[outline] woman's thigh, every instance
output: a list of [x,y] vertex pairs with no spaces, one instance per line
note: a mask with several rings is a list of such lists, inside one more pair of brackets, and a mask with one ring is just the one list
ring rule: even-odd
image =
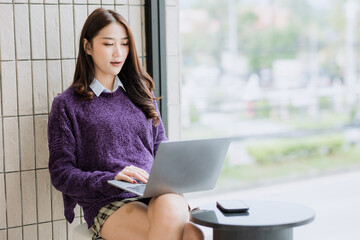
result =
[[120,240],[124,239],[126,240],[130,239],[137,240],[147,239],[147,235],[149,227],[149,224],[147,212],[147,206],[143,203],[135,201],[137,202],[131,202],[123,206],[116,211],[106,220],[101,229],[101,235],[103,239],[110,240]]

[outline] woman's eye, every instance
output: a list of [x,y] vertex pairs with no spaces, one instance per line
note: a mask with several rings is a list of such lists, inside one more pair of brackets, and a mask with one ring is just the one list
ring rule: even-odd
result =
[[122,43],[121,45],[129,45],[129,43],[127,41],[126,43]]
[[103,45],[108,46],[112,46],[114,44],[110,43],[106,43]]

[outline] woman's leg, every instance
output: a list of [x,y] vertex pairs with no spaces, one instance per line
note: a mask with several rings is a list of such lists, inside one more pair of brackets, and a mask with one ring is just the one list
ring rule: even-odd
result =
[[148,209],[149,225],[150,223],[148,239],[151,240],[178,240],[182,239],[184,224],[189,219],[188,206],[183,196],[176,194],[165,194],[158,197],[152,198],[149,204]]
[[204,240],[205,238],[203,232],[196,226],[192,223],[190,222],[188,222],[184,224],[183,239],[184,240]]
[[202,231],[194,225],[189,222],[189,213],[188,204],[182,195],[176,194],[165,194],[158,197],[153,198],[150,202],[148,209],[149,223],[150,224],[149,229],[148,239],[151,240],[155,239],[174,240],[202,240],[204,239]]
[[101,229],[101,236],[107,240],[130,240],[163,240],[203,240],[204,238],[202,232],[194,225],[188,222],[189,218],[188,205],[183,196],[176,194],[167,194],[153,198],[150,202],[148,207],[144,204],[140,202],[132,202],[125,205],[116,211],[106,220]]
[[147,236],[149,228],[148,216],[147,211],[147,206],[143,203],[135,201],[128,203],[121,207],[110,216],[101,227],[101,237],[107,240],[148,240]]

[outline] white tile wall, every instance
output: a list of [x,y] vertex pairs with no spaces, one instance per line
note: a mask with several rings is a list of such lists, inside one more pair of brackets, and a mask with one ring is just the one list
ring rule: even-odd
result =
[[35,116],[35,143],[36,163],[36,168],[47,168],[48,166],[48,161],[49,157],[47,145],[47,130],[48,116],[46,115],[41,115],[39,116]]
[[67,234],[66,227],[66,221],[64,220],[60,221],[54,221],[53,224],[53,232],[54,240],[62,240],[66,239],[66,232]]
[[17,102],[16,71],[15,62],[13,61],[9,61],[11,62],[1,62],[1,73],[0,71],[2,82],[2,89],[3,89],[2,93],[3,111],[3,115],[6,116],[13,116],[17,114]]
[[129,3],[131,5],[140,5],[141,4],[141,0],[130,0]]
[[33,72],[33,85],[34,107],[34,112],[37,114],[47,113],[48,111],[48,107],[47,84],[46,63],[45,59],[40,61],[34,61],[32,62]]
[[77,205],[74,210],[75,216],[76,217],[80,217],[81,209],[79,205]]
[[42,223],[44,224],[39,224],[39,238],[37,239],[42,240],[48,240],[52,239],[52,224],[50,223]]
[[[4,161],[3,155],[4,151],[3,153],[3,142],[2,135],[3,137],[2,130],[2,119],[0,119],[0,173],[4,172],[4,164],[2,163],[4,163],[3,159]],[[0,104],[1,106],[1,101]]]
[[102,8],[110,10],[114,10],[115,8],[115,6],[113,5],[105,4],[107,5],[102,5]]
[[48,4],[57,4],[60,2],[57,0],[45,0],[45,3]]
[[17,85],[18,90],[19,112],[20,115],[29,115],[33,113],[33,96],[32,77],[32,73],[31,62],[29,61],[18,61],[17,64],[17,69],[18,87]]
[[141,56],[142,54],[142,40],[141,35],[142,31],[141,26],[141,17],[142,19],[141,12],[141,7],[139,6],[129,6],[129,21],[130,27],[134,36],[136,48],[138,55]]
[[74,3],[77,4],[86,4],[87,2],[87,0],[74,0]]
[[[0,88],[0,113],[2,113],[2,92]],[[2,78],[1,69],[1,61],[0,64],[0,75]]]
[[50,189],[51,191],[49,172],[46,168],[45,170],[38,170],[36,171],[37,177],[37,203],[38,209],[37,207],[38,217],[38,222],[42,222],[51,221],[51,196]]
[[73,60],[62,60],[62,72],[63,80],[62,78],[63,87],[63,91],[64,91],[70,87],[73,81],[74,74],[75,68],[75,61]]
[[23,220],[23,224],[33,224],[37,222],[37,213],[36,208],[37,210],[36,201],[36,186],[35,171],[26,171],[21,173],[22,193],[22,198],[23,212],[22,216]]
[[128,0],[115,0],[115,4],[127,4]]
[[61,44],[62,58],[73,58],[75,57],[74,44],[74,31],[73,10],[73,6],[71,5],[60,5],[60,11],[61,31],[61,35],[60,33],[61,40]]
[[68,238],[68,240],[77,240],[72,238],[72,234],[74,227],[81,223],[80,220],[80,218],[76,217],[78,218],[74,218],[74,220],[70,225],[67,221]]
[[75,25],[74,23],[75,31],[75,39],[76,47],[75,51],[76,53],[76,57],[78,56],[78,52],[79,46],[80,36],[82,28],[83,25],[87,17],[87,6],[85,5],[75,5],[74,9]]
[[[89,15],[96,9],[101,7],[101,5],[99,4],[93,4],[95,5],[91,4],[93,5],[88,5],[88,11]],[[90,1],[89,2],[90,4]]]
[[115,10],[119,13],[125,18],[128,23],[129,21],[129,7],[126,5],[116,5],[115,8]]
[[48,71],[47,75],[48,85],[48,98],[49,104],[48,102],[49,112],[50,112],[51,107],[53,99],[59,94],[62,92],[61,75],[61,61],[59,60],[48,60],[47,65],[48,63]]
[[24,236],[23,240],[35,240],[39,239],[37,237],[37,226],[35,225],[30,225],[28,226],[24,226],[23,230],[24,234]]
[[141,58],[139,59],[141,59],[141,63],[145,70],[147,71],[147,59],[143,57]]
[[22,228],[18,227],[20,228],[14,228],[8,229],[8,235],[9,239],[14,240],[22,240]]
[[31,4],[30,7],[30,20],[31,40],[32,58],[35,59],[45,59],[46,56],[45,51],[45,36],[44,15],[44,7],[43,5],[39,5]]
[[19,117],[19,121],[20,143],[21,167],[21,170],[26,170],[35,169],[34,142],[34,125],[33,116],[25,116],[23,117]]
[[24,4],[15,4],[14,7],[15,17],[15,21],[16,51],[17,59],[30,59],[30,41],[29,20],[29,16],[28,5]]
[[5,24],[0,24],[0,59],[3,60],[14,60],[15,58],[15,49],[14,32],[13,13],[13,9],[12,5],[8,4],[0,4],[0,23],[7,23]]
[[[6,228],[6,206],[5,191],[5,187],[4,174],[0,174],[0,202],[3,204],[0,204],[0,229],[5,228]],[[0,239],[2,239],[1,237]]]
[[[19,172],[14,172],[16,173],[9,173],[5,174],[6,182],[6,193],[7,213],[7,217],[8,227],[14,227],[21,226],[21,201],[20,180],[20,176]],[[10,237],[10,232],[9,235]],[[12,239],[14,238],[9,238]]]
[[110,5],[108,4],[114,5],[114,0],[102,0],[102,4],[105,5],[103,4],[108,5]]
[[19,132],[18,125],[18,121],[17,117],[13,117],[9,118],[4,118],[3,120],[4,134],[4,147],[5,167],[5,171],[7,172],[14,171],[18,171],[20,170],[19,165],[19,138],[18,136]]
[[63,202],[62,193],[57,190],[53,187],[52,188],[52,216],[53,220],[59,220],[64,218],[64,209]]
[[63,3],[68,4],[72,3],[72,0],[59,0],[59,1],[62,5]]
[[[67,89],[72,84],[80,33],[84,22],[88,14],[102,5],[106,8],[112,9],[116,8],[128,21],[131,17],[131,27],[135,36],[139,56],[145,55],[144,13],[143,8],[144,1],[138,0],[43,0],[0,0],[0,23],[6,23],[0,25],[0,72],[1,76],[0,105],[2,115],[0,121],[0,240],[11,240],[70,240],[72,228],[81,222],[81,210],[78,205],[75,210],[75,219],[73,224],[68,224],[64,218],[63,209],[62,194],[52,187],[47,167],[48,161],[47,136],[47,118],[53,98],[62,91]],[[146,59],[141,58],[142,62],[146,63]]]
[[88,0],[88,4],[99,4],[102,2],[99,0]]
[[6,230],[0,230],[0,239],[5,239],[3,240],[7,239],[7,235]]
[[[141,51],[140,55],[145,58],[146,56],[146,38],[145,27],[142,27],[141,32],[142,30],[141,46],[142,44],[142,53]],[[143,8],[141,8],[141,15],[144,20],[145,18],[145,9]],[[143,66],[145,66],[144,64]]]
[[58,5],[46,5],[45,7],[45,11],[46,23],[45,21],[46,29],[46,34],[47,54],[47,58],[52,59],[59,59],[60,57],[60,35],[59,16],[59,12]]

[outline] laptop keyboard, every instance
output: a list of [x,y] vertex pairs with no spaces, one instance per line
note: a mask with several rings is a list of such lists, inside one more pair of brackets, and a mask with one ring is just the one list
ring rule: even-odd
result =
[[128,187],[127,188],[132,190],[135,191],[143,193],[145,191],[146,185],[147,184],[139,184],[139,185]]

